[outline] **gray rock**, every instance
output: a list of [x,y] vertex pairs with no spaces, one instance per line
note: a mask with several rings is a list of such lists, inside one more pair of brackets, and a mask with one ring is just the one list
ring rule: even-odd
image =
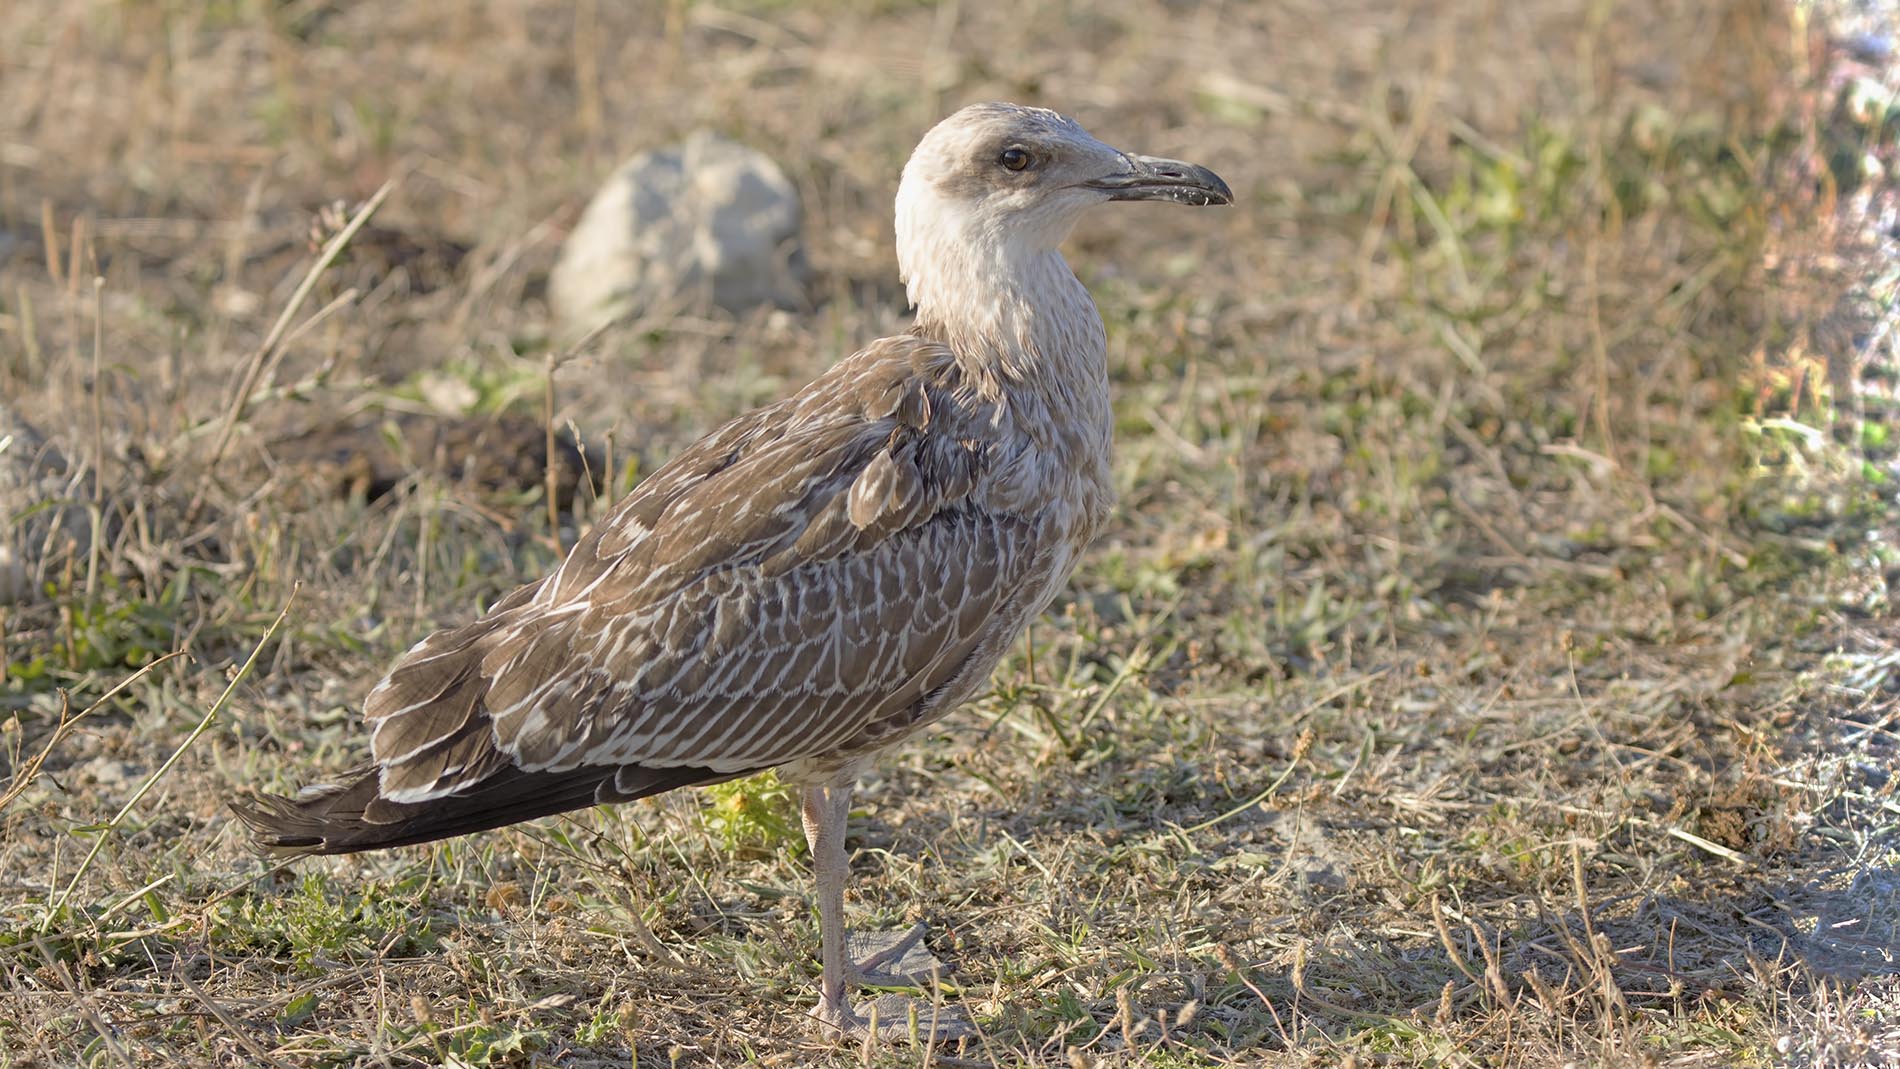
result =
[[634,315],[659,305],[715,306],[737,314],[762,305],[794,307],[804,303],[807,268],[800,242],[800,205],[795,187],[770,157],[710,132],[699,130],[678,146],[637,155],[621,166],[591,201],[566,243],[550,280],[549,294],[559,333],[570,341],[606,319]]
[[89,512],[84,503],[90,496],[90,484],[84,472],[76,472],[55,446],[7,405],[0,404],[0,606],[37,600],[53,563],[62,560],[68,546],[87,547],[91,538]]

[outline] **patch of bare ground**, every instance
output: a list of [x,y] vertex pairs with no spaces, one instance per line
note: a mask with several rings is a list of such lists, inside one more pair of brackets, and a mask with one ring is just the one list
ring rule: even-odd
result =
[[[620,490],[699,434],[905,321],[888,234],[896,171],[920,131],[957,103],[998,96],[1059,106],[1105,136],[1214,166],[1239,193],[1235,211],[1093,222],[1071,248],[1108,321],[1119,419],[1119,519],[986,696],[878,770],[854,823],[854,915],[874,926],[924,918],[949,974],[933,995],[968,1008],[984,1035],[955,1057],[995,1065],[1873,1065],[1900,1056],[1899,909],[1891,426],[1855,401],[1890,376],[1880,222],[1893,138],[1885,75],[1780,3],[1370,3],[1011,5],[501,2],[78,4],[15,0],[0,53],[0,396],[75,465],[68,494],[17,508],[8,529],[39,531],[31,596],[3,608],[0,696],[7,783],[0,819],[0,1065],[919,1065],[924,1051],[833,1045],[806,1023],[817,936],[787,797],[768,779],[388,854],[273,865],[252,855],[221,803],[237,787],[287,788],[359,757],[358,702],[397,651],[539,573],[598,510],[590,482]],[[802,190],[820,297],[810,314],[650,315],[549,372],[542,285],[565,227],[618,158],[707,125],[779,157]],[[464,462],[527,449],[417,424],[422,419],[570,431],[553,525],[540,484]],[[361,449],[301,446],[331,429],[367,436]],[[374,449],[373,479],[331,459]]]

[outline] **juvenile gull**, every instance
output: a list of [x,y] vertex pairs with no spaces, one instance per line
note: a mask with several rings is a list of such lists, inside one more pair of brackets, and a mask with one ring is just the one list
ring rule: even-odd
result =
[[1005,649],[1056,594],[1111,510],[1111,419],[1103,321],[1058,249],[1083,211],[1109,200],[1162,200],[1191,205],[1231,204],[1229,187],[1204,167],[1117,151],[1052,111],[1001,103],[964,107],[927,133],[904,169],[896,200],[897,253],[917,322],[909,333],[872,342],[787,399],[736,418],[638,484],[547,578],[511,593],[478,621],[433,634],[400,658],[366,701],[372,763],[288,798],[268,795],[232,803],[265,848],[335,854],[417,843],[774,768],[799,787],[817,884],[822,948],[820,1019],[846,1031],[866,1025],[847,1000],[847,980],[894,960],[903,943],[847,970],[843,911],[846,821],[853,782],[878,754],[947,714],[983,685]]

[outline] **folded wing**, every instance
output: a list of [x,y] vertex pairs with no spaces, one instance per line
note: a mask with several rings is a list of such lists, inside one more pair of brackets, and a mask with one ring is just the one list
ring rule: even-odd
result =
[[1018,517],[983,508],[971,493],[990,462],[979,436],[958,434],[962,413],[946,382],[949,354],[935,343],[905,337],[885,340],[854,356],[792,398],[741,418],[697,444],[636,488],[546,580],[512,594],[480,621],[433,635],[403,657],[367,700],[374,764],[344,782],[239,809],[268,846],[336,852],[435,838],[869,746],[905,731],[963,678],[975,652],[997,642],[999,621],[1031,612],[1052,545],[1038,529]]

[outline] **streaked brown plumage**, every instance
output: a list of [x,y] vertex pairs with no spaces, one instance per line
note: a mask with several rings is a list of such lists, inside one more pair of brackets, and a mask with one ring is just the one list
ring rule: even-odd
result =
[[919,322],[909,334],[875,341],[787,399],[740,417],[691,447],[637,487],[542,581],[514,592],[478,621],[433,635],[403,656],[367,700],[372,762],[335,783],[234,805],[266,847],[333,853],[420,842],[775,767],[805,788],[805,815],[818,875],[825,972],[819,1016],[840,1027],[861,1025],[846,1001],[842,935],[843,825],[852,781],[873,756],[950,711],[983,683],[1006,647],[1055,594],[1111,508],[1105,339],[1099,315],[1056,249],[1082,210],[1111,198],[1228,203],[1228,189],[1206,169],[1114,151],[1055,113],[1009,105],[975,105],[933,128],[907,165],[898,198],[898,250]]

